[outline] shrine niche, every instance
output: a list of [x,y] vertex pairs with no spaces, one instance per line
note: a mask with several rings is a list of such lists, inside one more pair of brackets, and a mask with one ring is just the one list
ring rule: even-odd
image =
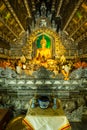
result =
[[63,54],[64,56],[65,50],[65,48],[62,44],[62,42],[58,34],[52,30],[48,28],[43,27],[43,28],[38,29],[31,34],[27,40],[27,42],[25,46],[23,47],[22,51],[26,58],[31,59],[33,59],[35,57],[37,49],[40,48],[42,48],[40,43],[43,36],[47,43],[46,44],[46,48],[50,49],[51,55],[51,57],[49,58],[55,59],[59,59]]
[[33,50],[34,50],[33,53],[33,58],[36,57],[38,59],[44,58],[47,59],[52,58],[52,43],[53,39],[45,34],[44,33],[39,36],[38,37],[34,43]]

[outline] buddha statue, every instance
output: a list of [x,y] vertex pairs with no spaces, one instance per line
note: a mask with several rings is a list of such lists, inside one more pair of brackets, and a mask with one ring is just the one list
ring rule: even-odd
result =
[[36,58],[38,59],[42,59],[46,60],[50,58],[51,58],[51,52],[49,48],[46,48],[46,43],[47,45],[46,39],[43,37],[45,36],[43,36],[40,43],[42,47],[43,48],[38,48],[36,54]]

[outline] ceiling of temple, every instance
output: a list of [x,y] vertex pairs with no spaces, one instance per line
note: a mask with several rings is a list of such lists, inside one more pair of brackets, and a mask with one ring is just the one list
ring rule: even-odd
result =
[[44,2],[46,6],[46,17],[49,17],[50,13],[52,15],[51,19],[51,23],[54,19],[56,26],[56,31],[58,31],[60,30],[65,33],[68,37],[70,39],[78,43],[85,40],[86,42],[87,40],[87,0],[0,0],[0,40],[4,41],[3,42],[3,46],[5,42],[5,44],[8,48],[9,47],[8,44],[10,43],[14,44],[17,40],[19,40],[26,31],[27,29],[31,31],[32,21],[36,22],[35,19],[37,13],[39,13],[40,16],[41,14],[41,4]]

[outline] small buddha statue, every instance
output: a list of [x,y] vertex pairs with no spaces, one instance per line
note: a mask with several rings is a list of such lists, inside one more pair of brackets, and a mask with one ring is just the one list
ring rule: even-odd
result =
[[46,39],[43,37],[45,36],[43,36],[40,43],[42,47],[42,48],[37,49],[36,56],[36,58],[41,59],[45,59],[46,60],[50,58],[51,58],[51,52],[49,48],[46,48],[46,43],[47,45]]

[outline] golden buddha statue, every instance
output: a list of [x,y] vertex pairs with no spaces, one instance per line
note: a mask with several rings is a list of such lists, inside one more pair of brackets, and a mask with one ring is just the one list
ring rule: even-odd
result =
[[47,43],[45,38],[43,37],[45,36],[43,36],[40,43],[42,47],[42,48],[37,49],[36,56],[36,58],[41,59],[46,59],[44,60],[51,58],[51,52],[49,48],[46,48],[46,43]]

